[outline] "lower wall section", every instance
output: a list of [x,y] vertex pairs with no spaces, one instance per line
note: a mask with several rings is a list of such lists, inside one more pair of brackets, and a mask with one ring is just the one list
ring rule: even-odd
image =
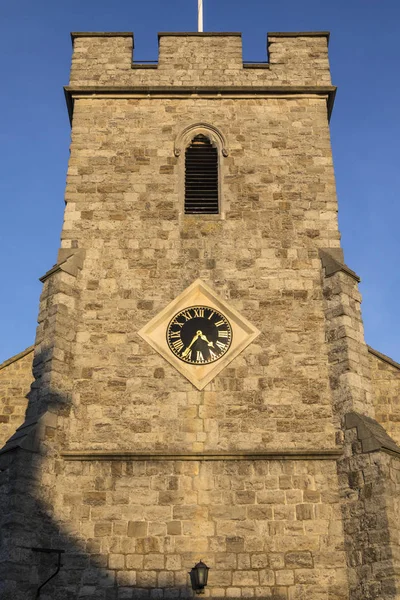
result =
[[342,484],[342,507],[346,549],[349,572],[350,592],[350,600],[400,600],[400,528],[399,524],[400,496],[400,457],[380,450],[372,452],[363,452],[355,429],[349,429],[346,433],[346,446],[348,455],[338,463],[339,478]]
[[[201,559],[210,567],[209,582],[205,594],[213,598],[260,598],[278,600],[345,600],[349,599],[335,460],[295,460],[167,461],[75,462],[45,459],[41,469],[42,479],[32,497],[31,518],[37,537],[31,540],[33,546],[60,547],[66,551],[60,573],[41,593],[42,600],[66,600],[89,597],[104,600],[128,598],[185,598],[193,596],[187,572]],[[49,557],[30,556],[32,589],[51,572]]]

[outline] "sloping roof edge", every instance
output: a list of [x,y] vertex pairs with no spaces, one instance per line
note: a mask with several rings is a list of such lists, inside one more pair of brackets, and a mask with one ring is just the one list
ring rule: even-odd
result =
[[400,370],[400,364],[395,361],[391,358],[384,354],[376,350],[369,346],[367,346],[368,350],[368,352],[383,361]]
[[363,452],[371,452],[379,450],[400,456],[400,448],[390,436],[381,424],[378,423],[375,419],[355,412],[350,412],[345,415],[345,424],[347,429],[356,428],[357,430],[357,435],[362,445]]
[[21,352],[8,359],[2,363],[0,365],[0,370],[5,368],[11,364],[21,359],[28,354],[34,351],[34,345],[32,345]]

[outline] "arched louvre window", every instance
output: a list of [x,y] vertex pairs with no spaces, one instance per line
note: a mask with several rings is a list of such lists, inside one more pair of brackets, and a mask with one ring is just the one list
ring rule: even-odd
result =
[[219,203],[218,192],[219,188],[218,175],[218,150],[213,146],[208,137],[201,134],[194,137],[191,143],[186,150],[185,159],[185,214],[218,214],[219,210]]

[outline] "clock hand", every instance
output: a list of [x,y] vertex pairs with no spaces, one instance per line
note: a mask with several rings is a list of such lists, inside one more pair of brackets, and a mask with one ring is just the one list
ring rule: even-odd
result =
[[202,333],[201,331],[197,331],[190,344],[182,353],[181,355],[182,357],[186,357],[195,341],[200,337]]
[[201,336],[200,336],[202,340],[206,341],[209,347],[214,347],[214,345],[212,341],[211,343],[203,333]]

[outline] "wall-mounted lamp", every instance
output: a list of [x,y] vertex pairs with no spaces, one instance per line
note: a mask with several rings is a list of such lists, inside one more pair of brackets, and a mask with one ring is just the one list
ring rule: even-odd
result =
[[192,568],[190,572],[190,576],[192,588],[195,592],[195,593],[200,594],[204,593],[204,589],[207,584],[208,579],[208,575],[209,567],[203,562],[201,561]]

